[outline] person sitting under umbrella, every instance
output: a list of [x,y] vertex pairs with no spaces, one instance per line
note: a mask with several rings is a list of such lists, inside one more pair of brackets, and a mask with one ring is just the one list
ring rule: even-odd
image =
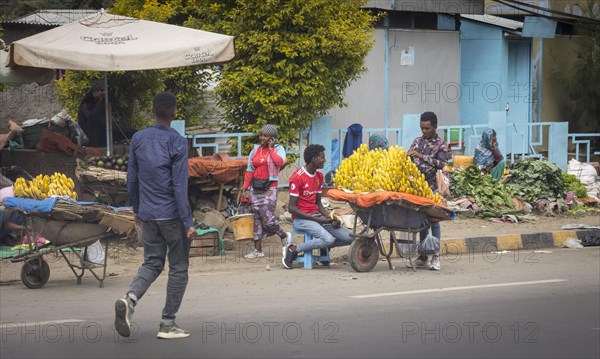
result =
[[81,102],[78,109],[77,122],[89,139],[88,145],[92,147],[106,147],[107,143],[106,134],[106,118],[105,103],[104,99],[105,95],[105,88],[103,82],[99,80],[92,82],[92,86],[88,91]]

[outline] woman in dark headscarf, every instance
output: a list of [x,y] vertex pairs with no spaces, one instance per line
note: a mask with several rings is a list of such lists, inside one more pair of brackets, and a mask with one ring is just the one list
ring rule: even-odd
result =
[[498,148],[496,134],[495,130],[488,128],[482,133],[482,137],[480,142],[475,149],[474,158],[474,164],[480,167],[480,168],[484,174],[490,174],[494,179],[498,180],[502,177],[506,165],[502,155]]
[[385,136],[374,134],[376,135],[371,135],[369,139],[369,150],[373,150],[377,148],[379,148],[383,150],[387,149],[389,146],[387,138]]
[[265,237],[277,234],[281,239],[283,246],[291,239],[291,234],[283,230],[275,216],[277,200],[278,175],[280,170],[286,162],[286,153],[284,147],[277,142],[277,127],[267,124],[262,127],[259,136],[260,145],[255,145],[249,156],[247,169],[244,179],[242,194],[243,199],[249,197],[254,214],[254,248],[243,257],[250,259],[265,257],[262,248],[262,242]]
[[104,82],[97,80],[92,83],[92,86],[84,97],[79,106],[77,118],[77,122],[89,139],[88,145],[92,147],[104,147],[107,145],[106,134],[106,117],[104,95],[105,97],[105,91]]

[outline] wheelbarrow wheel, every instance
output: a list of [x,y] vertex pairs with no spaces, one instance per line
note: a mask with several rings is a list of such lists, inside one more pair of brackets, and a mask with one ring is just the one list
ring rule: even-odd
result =
[[48,264],[41,258],[36,258],[25,261],[22,267],[21,274],[21,279],[25,286],[31,289],[38,289],[43,287],[47,282],[49,278],[50,274],[50,269]]
[[376,243],[374,240],[366,238],[358,238],[354,240],[349,249],[349,259],[351,267],[358,272],[370,272],[375,266],[379,258],[379,251]]

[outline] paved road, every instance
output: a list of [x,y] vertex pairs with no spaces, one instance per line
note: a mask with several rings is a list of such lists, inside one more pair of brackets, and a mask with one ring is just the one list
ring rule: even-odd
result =
[[114,358],[217,357],[288,358],[443,357],[482,358],[486,357],[595,358],[600,357],[600,247],[580,250],[550,249],[551,253],[513,252],[499,255],[485,254],[443,258],[441,272],[422,270],[413,273],[396,260],[398,268],[390,271],[385,262],[380,262],[371,273],[357,273],[345,265],[327,268],[283,270],[274,260],[269,271],[265,271],[266,259],[256,265],[219,266],[211,270],[194,271],[177,323],[193,331],[190,339],[166,341],[156,339],[166,277],[162,275],[136,309],[134,320],[137,330],[127,341],[115,335],[112,325],[114,300],[123,294],[132,276],[121,276],[108,278],[104,289],[99,289],[95,281],[88,279],[80,286],[75,286],[73,278],[53,279],[41,290],[29,290],[20,283],[0,286],[0,358],[80,358],[109,357]]

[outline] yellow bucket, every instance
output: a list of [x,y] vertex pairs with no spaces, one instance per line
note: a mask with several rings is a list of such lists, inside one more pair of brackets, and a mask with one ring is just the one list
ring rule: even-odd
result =
[[229,218],[230,225],[233,229],[234,237],[236,241],[247,240],[252,240],[254,237],[254,214],[242,214],[230,217]]
[[474,163],[474,157],[472,156],[453,156],[453,168],[464,167],[462,168],[467,168],[473,165]]

